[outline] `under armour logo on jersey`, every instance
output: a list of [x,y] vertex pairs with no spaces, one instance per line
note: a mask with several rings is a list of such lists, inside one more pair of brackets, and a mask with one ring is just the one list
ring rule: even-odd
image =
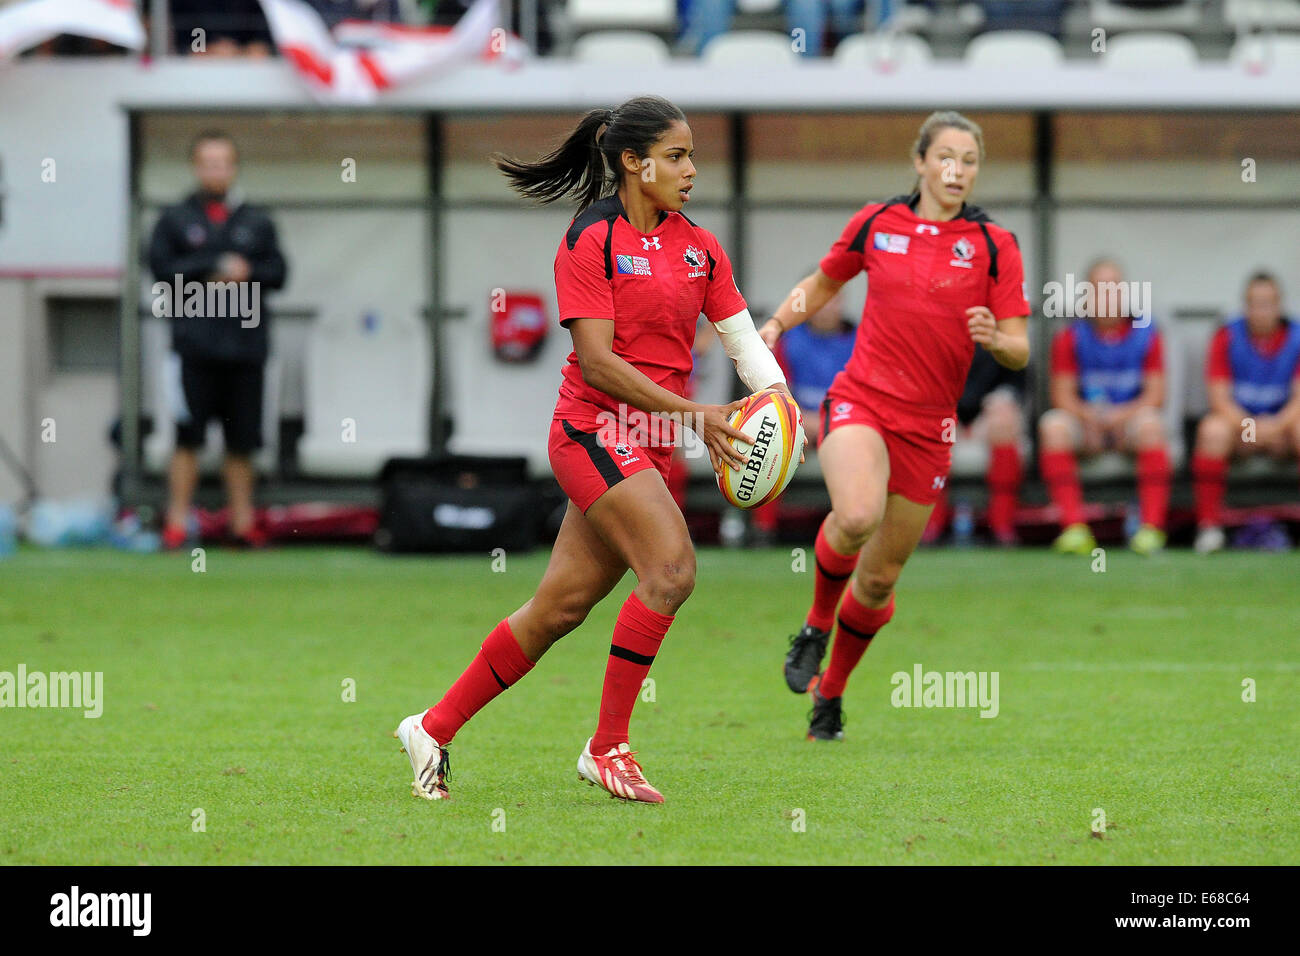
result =
[[919,223],[916,227],[916,233],[921,234],[928,233],[937,236],[939,233],[937,226],[925,223]]
[[944,488],[946,483],[946,476],[935,476],[933,480],[932,490],[939,490]]
[[647,237],[642,236],[641,240],[643,244],[643,250],[646,251],[653,249],[658,250],[662,249],[659,236]]

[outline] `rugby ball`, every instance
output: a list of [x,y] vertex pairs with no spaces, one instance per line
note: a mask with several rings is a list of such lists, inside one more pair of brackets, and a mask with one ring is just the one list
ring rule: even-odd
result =
[[749,455],[747,463],[738,470],[725,466],[717,481],[724,498],[738,508],[751,509],[774,501],[789,484],[799,463],[806,441],[799,407],[787,393],[778,389],[766,389],[750,396],[744,405],[732,415],[728,423],[750,437],[750,444],[731,438],[732,446],[742,454]]

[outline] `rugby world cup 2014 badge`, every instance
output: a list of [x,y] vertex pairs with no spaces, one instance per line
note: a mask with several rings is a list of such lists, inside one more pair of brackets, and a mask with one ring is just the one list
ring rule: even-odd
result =
[[689,269],[688,278],[701,277],[707,275],[708,260],[706,253],[693,245],[688,245],[684,251],[683,258]]

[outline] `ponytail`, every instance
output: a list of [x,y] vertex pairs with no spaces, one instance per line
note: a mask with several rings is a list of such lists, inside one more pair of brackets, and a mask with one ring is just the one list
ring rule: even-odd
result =
[[542,205],[569,197],[576,200],[581,211],[609,193],[621,177],[621,158],[624,151],[630,148],[639,159],[646,159],[651,148],[674,123],[686,121],[684,113],[662,97],[644,96],[629,100],[615,109],[597,109],[588,112],[560,146],[536,162],[529,163],[499,154],[491,156],[493,163],[507,178],[516,191]]

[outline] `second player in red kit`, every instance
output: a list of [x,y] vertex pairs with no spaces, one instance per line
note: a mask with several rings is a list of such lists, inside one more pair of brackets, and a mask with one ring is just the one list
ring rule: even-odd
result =
[[520,193],[543,203],[576,196],[580,208],[558,246],[554,267],[560,320],[573,337],[574,349],[567,359],[549,437],[549,458],[557,480],[570,500],[543,578],[532,598],[492,629],[474,660],[436,705],[402,720],[396,732],[411,761],[414,795],[432,800],[447,799],[448,746],[463,725],[482,707],[525,676],[551,645],[575,629],[631,568],[638,583],[624,601],[614,627],[595,732],[577,756],[578,777],[623,799],[657,804],[664,798],[646,779],[628,741],[631,713],[663,638],[695,583],[695,555],[682,514],[665,484],[676,426],[657,427],[664,420],[688,424],[708,448],[715,471],[745,462],[727,439],[748,439],[726,419],[743,401],[724,406],[701,405],[685,397],[698,318],[703,312],[750,391],[786,384],[777,362],[760,337],[732,276],[730,262],[713,235],[681,214],[695,180],[692,133],[681,111],[661,97],[638,97],[614,109],[592,110],[559,148],[535,164],[498,157],[497,164]]
[[[793,637],[783,670],[790,689],[813,696],[808,738],[824,740],[842,739],[841,698],[849,676],[874,636],[894,615],[894,584],[923,532],[932,509],[946,484],[956,430],[956,409],[976,347],[984,348],[1003,366],[1022,369],[1028,362],[1027,315],[1022,261],[1014,236],[967,202],[984,154],[980,127],[956,112],[939,112],[926,119],[912,153],[917,182],[912,193],[863,207],[849,222],[816,271],[801,282],[762,329],[763,340],[774,347],[780,335],[819,310],[846,282],[865,270],[870,286],[852,357],[830,388],[821,411],[819,456],[833,507],[815,539],[816,579],[813,603],[801,632]],[[823,673],[820,666],[835,623],[839,622],[830,662]]]

